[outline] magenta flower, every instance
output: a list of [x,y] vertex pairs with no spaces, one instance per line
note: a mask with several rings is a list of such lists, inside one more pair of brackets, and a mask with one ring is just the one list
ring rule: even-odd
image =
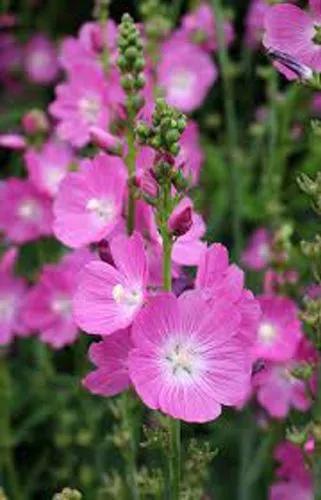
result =
[[127,389],[130,385],[130,380],[128,372],[128,355],[132,345],[129,329],[124,329],[116,332],[99,342],[94,343],[90,346],[89,353],[89,357],[91,361],[97,368],[86,376],[82,382],[85,388],[94,394],[105,396],[113,396]]
[[78,275],[83,266],[93,258],[88,250],[81,249],[66,255],[59,263],[45,265],[42,270],[38,282],[30,289],[24,302],[23,313],[23,319],[29,329],[39,333],[40,340],[48,344],[54,349],[59,349],[74,342],[78,335],[78,328],[74,321],[72,311],[72,299],[78,280]]
[[11,177],[4,181],[0,188],[0,231],[4,232],[9,239],[16,243],[24,243],[36,239],[41,236],[51,235],[52,229],[52,206],[50,198],[44,195],[37,190],[30,181]]
[[41,34],[37,34],[30,39],[25,48],[24,59],[24,66],[28,77],[32,82],[40,84],[50,84],[57,76],[59,69],[57,54],[55,47],[51,41],[45,36]]
[[21,310],[26,294],[27,286],[24,280],[14,275],[14,267],[17,255],[17,251],[14,249],[9,249],[2,257],[0,261],[0,345],[5,345],[11,342],[15,334],[17,334],[22,336],[28,333],[26,326],[23,322],[21,316]]
[[69,141],[74,147],[83,147],[89,142],[90,138],[89,128],[94,125],[106,129],[110,121],[110,108],[111,104],[110,99],[111,91],[101,69],[94,65],[86,63],[79,63],[73,66],[69,74],[69,80],[65,83],[59,84],[56,88],[56,100],[50,105],[49,110],[53,117],[58,120],[57,131],[59,137],[63,140]]
[[165,42],[162,48],[161,59],[158,68],[158,83],[163,88],[167,102],[184,112],[191,112],[200,106],[217,77],[217,69],[209,56],[200,48],[191,43],[174,38]]
[[42,145],[41,149],[35,149],[31,148],[26,151],[24,158],[30,179],[38,190],[52,197],[56,195],[58,190],[59,185],[64,177],[65,177],[74,158],[71,148],[66,144],[52,140],[50,140]]
[[242,262],[247,268],[252,269],[258,271],[263,269],[269,264],[271,255],[271,237],[268,231],[264,228],[259,228],[253,233],[249,239],[248,244],[245,250],[242,255]]
[[191,422],[206,422],[219,417],[223,405],[232,406],[238,404],[248,389],[250,376],[250,372],[242,342],[235,338],[239,324],[239,316],[237,310],[228,303],[221,302],[209,307],[197,292],[189,292],[177,298],[171,294],[162,294],[150,300],[134,322],[132,336],[134,347],[129,354],[129,375],[136,391],[145,404],[152,409],[157,409],[175,418]]
[[56,237],[65,244],[73,248],[80,247],[93,242],[97,242],[109,235],[120,220],[126,181],[125,168],[122,159],[101,153],[92,160],[84,160],[81,164],[79,171],[68,173],[61,183],[54,205],[55,222],[53,227]]
[[298,447],[289,442],[282,442],[277,447],[274,455],[276,460],[281,464],[277,471],[277,476],[281,479],[270,487],[269,500],[313,500],[313,489],[311,473],[306,466],[302,450]]
[[267,360],[276,361],[286,361],[292,358],[303,335],[301,324],[298,315],[298,309],[295,303],[289,298],[275,295],[266,295],[258,298],[262,311],[262,315],[260,323],[258,327],[256,341],[253,348],[253,355],[254,359],[262,358]]
[[91,334],[109,335],[118,330],[126,328],[131,324],[144,303],[148,276],[147,260],[143,240],[139,233],[134,233],[130,238],[122,235],[113,238],[110,244],[111,254],[115,267],[101,261],[96,261],[89,263],[81,274],[79,284],[74,299],[74,314],[75,320],[79,327]]
[[[188,37],[190,41],[200,44],[205,50],[217,50],[218,46],[217,35],[217,28],[213,10],[208,4],[204,2],[195,10],[190,13],[185,15],[182,19],[182,27],[181,31]],[[233,41],[234,36],[234,32],[232,24],[225,20],[223,26],[226,43],[229,44]]]
[[71,37],[67,37],[62,43],[59,60],[63,68],[69,71],[76,65],[77,66],[81,60],[81,62],[94,63],[100,66],[100,58],[103,48],[106,42],[110,54],[112,55],[112,59],[114,59],[117,43],[117,29],[114,21],[108,19],[107,28],[103,31],[100,23],[94,22],[87,22],[79,30],[78,38]]
[[307,12],[294,5],[287,3],[270,7],[265,16],[265,35],[263,41],[266,48],[282,52],[296,59],[298,63],[306,66],[317,72],[321,70],[321,6],[320,2],[314,0],[310,0],[310,11]]
[[223,301],[236,307],[240,316],[239,334],[243,341],[247,343],[248,347],[252,347],[261,316],[261,310],[258,302],[250,291],[244,288],[244,272],[234,264],[230,265],[228,253],[227,249],[221,244],[212,244],[202,255],[198,269],[195,283],[195,287],[201,292],[204,299],[210,306]]
[[256,374],[253,379],[253,385],[256,390],[258,400],[262,407],[274,418],[285,418],[288,414],[291,408],[295,408],[303,412],[308,410],[311,405],[311,401],[307,393],[307,389],[304,382],[294,377],[291,372],[295,367],[297,363],[294,361],[289,361],[282,364],[281,363],[265,362],[265,366],[263,370]]

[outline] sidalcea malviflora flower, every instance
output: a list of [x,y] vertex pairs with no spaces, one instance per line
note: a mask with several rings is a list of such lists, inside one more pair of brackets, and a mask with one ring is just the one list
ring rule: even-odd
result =
[[83,160],[78,171],[68,173],[61,183],[54,204],[54,214],[55,218],[53,227],[56,237],[66,245],[74,248],[78,248],[94,242],[98,242],[102,239],[110,235],[120,221],[126,184],[126,173],[123,161],[119,158],[101,153],[91,160]]
[[135,233],[130,237],[120,235],[113,238],[109,244],[114,265],[99,261],[93,261],[86,266],[81,274],[77,290],[74,299],[74,316],[78,326],[88,333],[93,334],[108,335],[120,329],[128,328],[133,321],[142,307],[145,300],[148,275],[147,257],[145,252],[143,239],[139,233]]
[[134,347],[129,354],[129,376],[137,393],[148,407],[159,410],[175,418],[190,422],[205,422],[216,419],[222,411],[222,405],[232,406],[240,403],[248,391],[251,371],[247,359],[247,350],[242,342],[237,336],[240,320],[240,315],[236,307],[227,302],[222,301],[214,304],[210,307],[198,292],[189,292],[177,298],[171,293],[161,294],[149,300],[137,317],[133,325],[132,336]]

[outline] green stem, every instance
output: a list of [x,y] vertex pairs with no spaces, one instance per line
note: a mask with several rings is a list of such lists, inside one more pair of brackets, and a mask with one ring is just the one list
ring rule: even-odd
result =
[[11,385],[10,374],[7,366],[7,362],[4,353],[0,352],[0,422],[0,470],[2,471],[7,483],[8,493],[13,500],[20,500],[21,498],[19,485],[14,463],[13,444],[13,440],[11,430],[10,412],[11,396]]
[[242,208],[242,191],[241,176],[239,171],[238,154],[238,132],[235,107],[235,100],[233,78],[228,52],[226,46],[226,42],[224,30],[224,19],[220,0],[212,0],[216,19],[217,19],[218,37],[218,45],[219,49],[218,54],[222,78],[224,106],[224,110],[226,125],[227,138],[228,158],[230,165],[230,181],[232,220],[233,236],[236,260],[239,259],[242,247],[242,220],[241,216]]
[[127,231],[129,235],[133,233],[135,225],[135,205],[134,180],[136,168],[136,162],[135,139],[133,121],[129,115],[128,123],[127,140],[128,149],[128,153],[126,157],[126,163],[128,171],[129,183],[128,182],[129,192],[128,198],[127,219]]
[[[171,500],[178,500],[180,495],[181,456],[181,428],[180,421],[175,419],[169,418],[168,421],[170,441],[169,470],[169,496]],[[165,291],[170,292],[172,288],[172,276],[171,261],[173,241],[168,229],[168,220],[171,210],[171,185],[170,181],[166,181],[163,186],[162,228],[161,228],[163,243],[163,286]]]
[[139,500],[140,496],[139,491],[137,480],[136,459],[136,445],[135,432],[136,424],[132,414],[131,393],[128,391],[123,394],[122,398],[123,423],[125,432],[128,437],[128,448],[124,449],[124,454],[126,461],[126,482],[127,482],[129,498],[131,498],[134,500]]

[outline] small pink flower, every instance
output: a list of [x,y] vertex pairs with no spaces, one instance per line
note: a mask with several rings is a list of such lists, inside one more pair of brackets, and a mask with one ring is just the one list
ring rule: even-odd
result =
[[253,381],[253,385],[257,392],[257,398],[262,407],[274,418],[285,418],[288,414],[291,408],[295,408],[303,412],[308,410],[312,404],[307,392],[306,386],[304,382],[294,377],[291,372],[296,366],[296,361],[289,361],[283,364],[279,363],[265,362],[265,368],[254,376]]
[[310,11],[306,12],[298,7],[287,3],[270,7],[265,16],[265,35],[263,40],[265,47],[288,54],[296,59],[298,63],[305,65],[315,71],[321,71],[321,39],[320,35],[321,23],[321,5],[319,1],[310,0]]
[[26,145],[27,145],[25,137],[19,134],[0,134],[0,147],[6,148],[19,151],[25,149]]
[[78,335],[78,328],[74,321],[72,311],[72,299],[78,280],[78,274],[84,265],[92,259],[91,253],[87,250],[82,249],[66,255],[59,263],[53,264],[45,265],[41,272],[38,282],[31,288],[24,302],[23,313],[23,319],[30,330],[39,332],[40,339],[44,342],[48,344],[54,349],[59,349],[74,342]]
[[77,324],[88,333],[92,334],[109,335],[117,330],[127,328],[132,322],[143,305],[145,298],[145,291],[148,275],[147,260],[143,240],[139,233],[134,233],[131,237],[119,236],[113,238],[110,244],[111,252],[115,267],[100,261],[91,262],[85,268],[81,275],[78,288],[74,298],[74,314]]
[[[217,50],[218,46],[217,33],[217,22],[214,16],[213,10],[207,3],[203,2],[197,9],[186,15],[182,19],[182,32],[188,36],[189,40],[195,43],[199,43],[205,50]],[[230,44],[234,37],[234,32],[232,24],[225,20],[223,26],[226,43]]]
[[56,49],[51,41],[45,36],[41,34],[37,34],[30,39],[25,48],[24,61],[25,70],[30,81],[40,84],[50,84],[57,76],[59,68]]
[[81,164],[79,171],[68,173],[61,183],[54,205],[54,231],[57,238],[68,246],[75,248],[94,242],[98,242],[111,234],[116,225],[120,221],[126,180],[126,175],[123,161],[119,158],[101,153],[92,160],[84,160]]
[[166,99],[169,104],[176,107],[184,112],[191,112],[201,105],[210,89],[217,77],[217,70],[209,55],[205,53],[202,49],[190,43],[183,41],[174,39],[164,43],[161,54],[161,59],[158,68],[158,82],[165,92]]
[[127,389],[130,385],[130,380],[128,372],[128,355],[132,346],[129,329],[125,329],[116,332],[101,341],[91,345],[89,351],[89,357],[91,361],[97,368],[86,376],[82,382],[85,388],[94,394],[104,396],[113,396]]
[[276,460],[281,463],[277,471],[277,475],[281,480],[273,484],[270,489],[269,500],[313,500],[313,490],[311,473],[305,464],[304,457],[301,449],[289,442],[282,442],[277,447],[274,455]]
[[16,38],[12,34],[6,33],[0,33],[0,80],[5,81],[20,69],[23,57],[23,53],[22,48],[20,44]]
[[264,269],[268,264],[270,260],[271,254],[271,237],[268,231],[264,228],[259,228],[252,234],[249,240],[247,247],[244,252],[242,256],[242,261],[245,266],[251,269],[258,271]]
[[24,243],[38,238],[42,236],[50,235],[52,231],[52,206],[50,198],[44,195],[37,190],[30,181],[11,177],[4,181],[1,186],[0,193],[0,231],[3,231],[9,239],[16,243]]
[[90,126],[97,126],[107,130],[110,120],[110,89],[102,71],[100,68],[88,63],[79,63],[70,70],[69,79],[66,83],[59,84],[56,88],[56,100],[50,105],[49,110],[53,117],[58,120],[57,131],[59,137],[63,140],[69,141],[74,147],[84,147],[90,140]]
[[254,359],[262,358],[267,360],[276,361],[286,361],[292,358],[298,346],[303,334],[301,324],[298,315],[298,309],[295,303],[289,298],[275,295],[267,295],[258,297],[262,311],[262,315],[260,323],[257,330],[256,342],[253,348],[253,355]]
[[250,373],[242,343],[235,336],[238,330],[239,316],[236,309],[227,303],[219,303],[210,308],[197,292],[190,292],[177,298],[171,294],[162,294],[151,299],[135,320],[132,334],[134,348],[129,355],[129,375],[136,391],[145,404],[152,409],[158,409],[174,418],[192,422],[205,422],[216,419],[220,415],[222,405],[232,406],[238,404],[248,389]]
[[71,148],[68,145],[51,139],[42,145],[40,150],[31,148],[26,151],[24,158],[30,179],[36,187],[42,192],[52,197],[56,195],[58,191],[59,185],[66,175],[71,164],[74,158]]
[[21,309],[26,296],[27,286],[24,280],[14,275],[14,267],[17,255],[17,251],[14,249],[9,249],[2,257],[0,261],[0,345],[5,345],[11,342],[15,334],[25,335],[28,331],[21,317]]
[[117,29],[114,21],[108,20],[107,26],[105,30],[102,30],[100,23],[94,22],[85,23],[79,30],[78,38],[68,37],[62,42],[61,50],[59,60],[63,68],[69,71],[80,62],[94,63],[100,66],[100,58],[102,50],[105,44],[107,44],[108,50],[114,60],[117,43]]

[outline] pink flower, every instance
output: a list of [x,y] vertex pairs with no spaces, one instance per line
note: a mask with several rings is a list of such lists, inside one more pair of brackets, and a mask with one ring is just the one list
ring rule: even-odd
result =
[[93,242],[97,242],[110,234],[120,220],[126,181],[124,162],[119,158],[101,153],[92,160],[84,160],[81,164],[79,171],[68,173],[61,183],[54,205],[54,230],[56,237],[68,246],[75,248],[80,247]]
[[200,106],[217,77],[217,69],[209,56],[200,48],[192,44],[185,41],[177,40],[175,38],[164,43],[162,48],[161,59],[158,68],[158,82],[165,92],[165,97],[169,104],[176,107],[184,112],[191,112]]
[[30,39],[25,48],[24,61],[25,70],[30,81],[40,84],[50,84],[57,76],[59,68],[56,50],[52,42],[45,36],[41,34],[37,34]]
[[[239,334],[243,341],[247,343],[249,347],[254,343],[255,337],[261,314],[261,310],[258,302],[250,291],[244,288],[244,272],[237,266],[229,263],[228,251],[223,245],[216,243],[207,248],[203,253],[201,257],[196,277],[195,286],[202,294],[210,307],[221,300],[236,306],[240,315]],[[251,364],[251,359],[248,363]]]
[[1,33],[0,38],[0,80],[5,82],[7,78],[19,70],[22,62],[22,49],[20,44],[16,38],[12,34],[6,33]]
[[39,332],[40,339],[55,349],[59,349],[74,342],[78,335],[78,328],[74,321],[72,313],[72,299],[78,280],[78,273],[86,263],[92,259],[91,253],[87,250],[82,249],[66,255],[59,263],[45,265],[42,270],[38,281],[30,290],[24,302],[23,313],[23,319],[26,324],[31,330]]
[[0,231],[3,231],[9,239],[16,243],[24,243],[36,239],[41,236],[51,235],[52,229],[52,209],[51,200],[37,190],[30,181],[11,177],[3,182],[0,189]]
[[74,157],[71,148],[66,144],[52,140],[49,140],[41,146],[40,150],[31,148],[26,151],[24,158],[30,179],[38,190],[52,197],[57,194],[59,185],[66,175]]
[[253,385],[257,393],[257,398],[262,407],[274,418],[285,418],[288,414],[291,408],[295,408],[303,412],[308,410],[311,405],[311,401],[307,393],[307,389],[304,382],[294,377],[291,372],[296,366],[296,361],[289,361],[285,363],[281,363],[265,362],[265,369],[254,375],[253,381]]
[[[265,47],[288,54],[296,59],[299,64],[305,65],[315,71],[321,71],[321,6],[320,2],[314,0],[310,0],[310,11],[306,12],[298,7],[287,3],[270,7],[265,16],[265,35],[263,40]],[[295,74],[290,72],[289,77]]]
[[93,126],[89,128],[90,137],[91,141],[97,146],[102,149],[113,154],[117,154],[122,155],[123,145],[121,139],[102,129],[98,127]]
[[73,66],[70,72],[68,82],[60,84],[56,87],[56,100],[50,105],[49,110],[53,117],[58,120],[57,131],[59,137],[63,140],[69,141],[74,147],[83,147],[90,141],[90,135],[89,131],[91,126],[98,126],[106,130],[110,121],[110,89],[102,71],[99,67],[86,63],[79,63]]
[[270,500],[313,500],[312,481],[311,473],[305,465],[304,457],[301,449],[289,442],[282,442],[277,447],[274,454],[275,458],[281,464],[277,470],[277,475],[281,480],[271,486],[269,497]]
[[[217,50],[218,46],[216,21],[213,10],[207,3],[203,2],[197,9],[186,15],[182,18],[182,32],[188,36],[189,40],[195,43],[199,43],[205,50]],[[234,37],[234,32],[232,24],[228,21],[224,21],[223,27],[227,44],[231,43]]]
[[14,275],[14,267],[17,255],[17,251],[14,249],[9,249],[2,257],[0,261],[0,345],[5,345],[11,342],[15,333],[16,334],[25,335],[28,331],[21,318],[21,310],[26,294],[27,286],[24,280]]
[[276,361],[286,361],[292,358],[302,337],[302,332],[301,323],[298,317],[298,309],[295,303],[290,299],[286,297],[271,295],[265,295],[258,298],[262,311],[262,317],[257,332],[257,336],[255,344],[253,348],[253,355],[254,359],[262,358],[267,360]]
[[242,257],[242,261],[245,266],[251,269],[258,271],[264,269],[268,264],[270,260],[271,246],[271,237],[268,231],[264,228],[259,228],[253,233],[249,239],[247,247],[243,253]]
[[25,148],[27,144],[25,139],[23,135],[17,134],[0,134],[0,147],[6,148],[19,151],[25,149]]
[[88,333],[93,334],[108,335],[120,329],[127,328],[132,322],[143,305],[145,298],[145,291],[148,275],[147,260],[143,240],[139,233],[134,233],[131,237],[119,236],[113,238],[110,244],[111,252],[115,267],[100,261],[91,262],[85,268],[81,275],[77,291],[74,298],[74,314],[77,324]]
[[230,304],[221,302],[209,307],[197,292],[190,292],[177,298],[171,294],[162,294],[151,299],[135,320],[132,335],[134,347],[129,354],[129,375],[136,391],[145,404],[152,409],[158,409],[172,417],[190,422],[205,422],[216,419],[220,414],[222,405],[234,406],[241,400],[248,388],[250,373],[242,343],[235,338],[239,323],[239,313]]
[[89,351],[89,357],[92,363],[96,365],[97,369],[88,374],[82,381],[84,387],[92,393],[103,396],[113,396],[127,389],[130,385],[130,380],[128,372],[128,355],[132,346],[129,329],[125,329],[116,332],[101,341],[91,345]]
[[61,51],[59,58],[59,60],[64,69],[70,71],[74,66],[79,64],[79,61],[100,65],[100,59],[102,50],[106,42],[110,54],[112,54],[112,58],[114,58],[116,48],[117,30],[115,23],[110,19],[107,24],[107,28],[103,31],[100,24],[96,22],[89,22],[84,24],[79,31],[78,38],[68,37],[62,42]]

